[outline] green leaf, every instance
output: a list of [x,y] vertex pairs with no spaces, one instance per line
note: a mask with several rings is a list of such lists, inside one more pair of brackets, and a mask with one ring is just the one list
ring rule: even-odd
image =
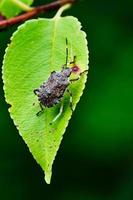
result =
[[[0,2],[0,13],[7,18],[10,18],[16,16],[23,11],[25,11],[27,6],[27,9],[29,4],[30,6],[33,2],[33,0],[3,0],[1,1]],[[21,2],[25,3],[25,5],[23,5],[22,7]]]
[[[88,53],[86,37],[85,33],[81,29],[80,22],[75,18],[71,16],[63,17],[59,17],[59,12],[53,19],[40,19],[27,21],[24,25],[20,26],[11,39],[11,43],[8,47],[4,58],[3,69],[4,90],[7,103],[11,105],[9,110],[12,118],[21,135],[28,146],[30,151],[36,160],[41,166],[45,173],[45,179],[47,183],[50,183],[53,162],[62,139],[64,133],[72,114],[69,104],[70,97],[65,92],[62,102],[64,106],[63,112],[60,118],[54,123],[51,126],[50,123],[58,113],[61,105],[60,103],[51,108],[46,108],[42,114],[37,118],[36,114],[40,109],[37,97],[34,95],[33,90],[39,87],[42,83],[48,79],[52,71],[60,71],[63,64],[65,64],[66,56],[66,38],[68,39],[69,61],[73,61],[73,56],[76,55],[76,63],[80,68],[81,71],[88,69]],[[84,89],[87,76],[85,73],[79,80],[69,86],[69,88],[73,95],[73,105],[74,109],[82,94]],[[73,77],[77,77],[79,75],[73,75]]]

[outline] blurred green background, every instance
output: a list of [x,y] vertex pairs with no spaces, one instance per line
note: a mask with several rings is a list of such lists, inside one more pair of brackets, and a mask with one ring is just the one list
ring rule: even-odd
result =
[[[115,0],[82,0],[64,14],[77,16],[83,26],[83,30],[86,31],[89,44],[90,56],[90,69],[85,91],[70,122],[59,150],[53,168],[52,185],[47,185],[44,181],[42,171],[30,153],[26,145],[23,141],[9,116],[7,103],[5,103],[2,79],[0,79],[0,200],[12,199],[17,200],[43,199],[66,200],[132,200],[133,198],[133,135],[133,43],[133,1],[129,0],[125,1]],[[16,30],[17,26],[13,26],[0,32],[0,67],[2,66],[2,62],[5,49],[10,40],[11,35]],[[35,6],[49,1],[41,1],[35,1]],[[43,15],[45,17],[53,16],[55,12]]]

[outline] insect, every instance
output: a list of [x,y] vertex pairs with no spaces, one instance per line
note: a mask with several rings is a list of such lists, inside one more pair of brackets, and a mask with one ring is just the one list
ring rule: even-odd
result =
[[[72,67],[68,67],[68,41],[66,37],[66,62],[62,67],[61,71],[60,72],[52,71],[47,81],[44,82],[38,89],[34,89],[34,94],[38,96],[38,98],[41,110],[35,115],[39,116],[43,111],[45,107],[49,108],[52,107],[60,102],[63,97],[65,92],[67,92],[70,97],[70,107],[73,112],[72,94],[68,87],[70,84],[78,80],[84,73],[88,71],[89,70],[82,71],[84,72],[79,73],[78,77],[74,79],[70,79],[70,77],[72,73],[76,73],[80,70],[78,66],[76,64],[76,57],[75,55],[73,61],[69,63]],[[57,116],[52,120],[51,124],[57,120],[59,118],[63,111],[63,103],[60,108],[60,110]]]

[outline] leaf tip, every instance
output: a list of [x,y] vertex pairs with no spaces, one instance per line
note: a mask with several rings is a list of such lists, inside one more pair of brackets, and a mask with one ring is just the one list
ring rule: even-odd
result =
[[51,181],[52,172],[50,171],[46,172],[45,173],[45,180],[48,185],[49,183],[50,185]]

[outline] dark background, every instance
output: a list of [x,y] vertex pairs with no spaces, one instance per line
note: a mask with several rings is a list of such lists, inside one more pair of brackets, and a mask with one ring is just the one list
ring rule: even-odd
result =
[[[133,164],[132,160],[133,150],[133,59],[133,1],[128,0],[124,1],[116,0],[82,0],[63,14],[73,15],[79,19],[82,23],[84,32],[86,31],[89,44],[90,56],[90,69],[85,91],[70,122],[59,150],[53,168],[52,184],[48,185],[44,182],[43,173],[41,169],[33,158],[10,118],[4,98],[2,79],[0,79],[0,199],[5,200],[9,199],[18,200],[42,199],[67,200],[133,200]],[[2,61],[5,49],[10,40],[12,34],[18,26],[14,26],[0,32],[0,68],[2,65]],[[49,1],[41,1],[35,1],[35,6]],[[55,12],[50,12],[52,13],[43,15],[44,17],[53,16]]]

